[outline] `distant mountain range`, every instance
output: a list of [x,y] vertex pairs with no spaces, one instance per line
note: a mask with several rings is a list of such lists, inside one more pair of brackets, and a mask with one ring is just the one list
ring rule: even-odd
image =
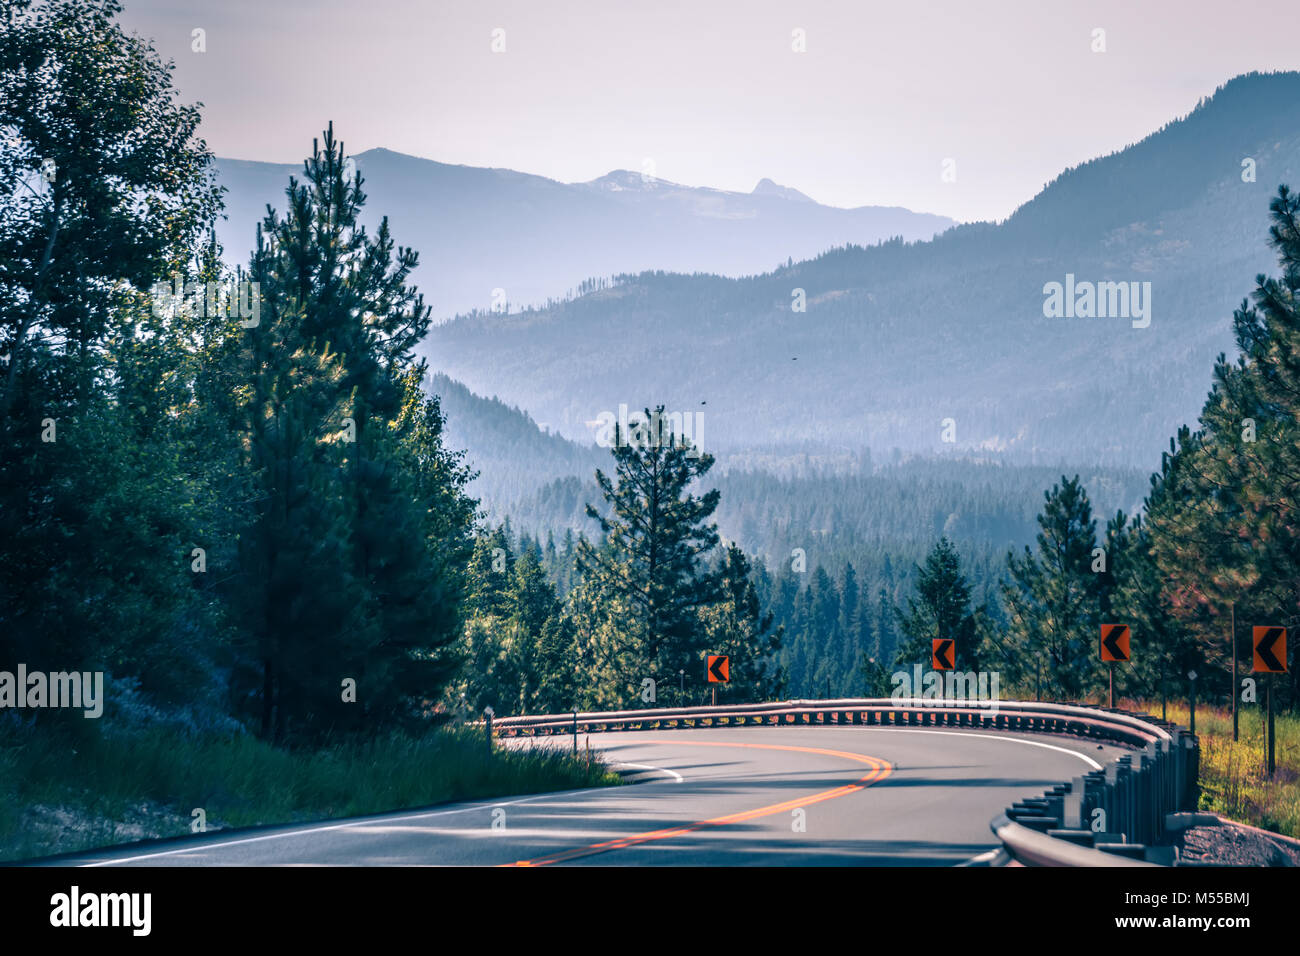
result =
[[[1300,188],[1300,73],[1240,76],[1141,143],[1066,171],[1004,222],[960,225],[931,240],[854,244],[754,276],[728,279],[706,261],[733,253],[725,248],[683,250],[682,275],[657,270],[586,289],[576,298],[517,314],[464,316],[434,329],[426,345],[434,366],[480,394],[495,396],[570,438],[591,441],[591,423],[602,413],[663,402],[670,410],[703,414],[705,447],[729,453],[779,446],[891,452],[976,454],[1029,463],[1086,462],[1154,467],[1172,432],[1199,412],[1217,353],[1233,351],[1231,312],[1253,288],[1256,273],[1277,271],[1267,244],[1268,205],[1280,182]],[[465,177],[498,176],[500,194],[513,197],[521,179],[553,194],[573,218],[557,243],[538,243],[532,250],[542,271],[570,283],[579,276],[568,240],[586,231],[572,196],[676,211],[688,208],[711,226],[732,223],[720,211],[773,202],[785,210],[821,209],[768,183],[748,197],[686,190],[623,173],[581,186],[537,185],[534,177],[474,170]],[[367,164],[373,191],[411,188],[384,181],[408,159],[377,153]],[[1069,315],[1101,312],[1105,317],[1049,317],[1052,282],[1071,292]],[[488,223],[479,222],[470,242],[487,244]],[[742,217],[736,234],[760,230]],[[510,230],[503,200],[498,233]],[[403,209],[402,203],[375,201],[376,208]],[[398,228],[397,235],[418,245],[420,238]],[[502,248],[519,249],[517,238],[502,239]],[[613,246],[622,241],[610,232],[599,239]]]
[[[798,191],[763,179],[751,194],[690,187],[628,171],[615,171],[590,182],[571,184],[509,170],[450,165],[375,148],[353,157],[362,175],[368,224],[387,214],[397,242],[420,252],[421,266],[413,277],[438,319],[473,310],[538,305],[578,290],[583,280],[648,270],[716,273],[731,276],[750,275],[848,243],[868,244],[897,235],[909,239],[929,238],[953,224],[949,218],[892,207],[837,208],[820,205]],[[245,262],[267,204],[284,210],[284,191],[290,175],[301,176],[302,166],[222,159],[217,162],[219,179],[226,188],[226,218],[217,232],[231,263]]]

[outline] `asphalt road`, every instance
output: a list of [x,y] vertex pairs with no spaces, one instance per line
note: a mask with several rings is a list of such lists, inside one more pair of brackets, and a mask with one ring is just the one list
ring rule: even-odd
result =
[[[579,736],[638,783],[617,787],[481,801],[325,823],[243,832],[210,833],[179,842],[87,853],[59,865],[553,865],[955,865],[996,847],[988,822],[1010,803],[1109,762],[1125,750],[1064,737],[952,730],[809,726],[781,728],[760,727],[614,733]],[[538,743],[572,747],[571,738],[545,738]]]

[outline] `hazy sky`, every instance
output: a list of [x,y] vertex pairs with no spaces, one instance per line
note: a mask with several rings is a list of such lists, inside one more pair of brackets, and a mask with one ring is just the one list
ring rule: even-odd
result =
[[[330,118],[352,153],[379,146],[445,162],[510,168],[571,182],[592,179],[616,168],[647,169],[669,181],[747,191],[765,176],[833,206],[900,205],[963,219],[1003,218],[1066,167],[1122,147],[1181,115],[1233,75],[1253,70],[1300,69],[1298,0],[928,0],[809,0],[660,0],[635,4],[618,0],[125,0],[124,22],[176,62],[176,82],[186,99],[205,103],[204,134],[216,154],[229,157],[297,163]],[[191,30],[206,30],[206,53],[192,52]],[[942,181],[943,162],[955,159],[956,182]],[[1092,52],[1096,28],[1105,29],[1105,52]],[[504,30],[505,52],[493,53],[493,30]],[[793,51],[795,29],[805,31],[806,53]]]

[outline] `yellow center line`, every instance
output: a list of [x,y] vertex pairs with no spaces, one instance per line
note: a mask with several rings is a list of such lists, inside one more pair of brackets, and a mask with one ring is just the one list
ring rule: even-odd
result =
[[833,799],[861,790],[887,777],[893,769],[889,762],[878,758],[844,751],[774,744],[649,740],[644,743],[673,746],[719,747],[775,750],[832,756],[871,766],[871,771],[852,783],[780,803],[696,822],[589,845],[530,860],[522,860],[505,866],[541,866],[639,845],[688,833],[705,828],[739,823]]

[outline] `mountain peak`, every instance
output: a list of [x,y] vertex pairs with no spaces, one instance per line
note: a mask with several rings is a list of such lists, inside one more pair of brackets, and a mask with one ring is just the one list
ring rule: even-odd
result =
[[790,187],[782,186],[767,178],[762,178],[750,193],[756,196],[766,196],[804,202],[814,202],[810,197]]
[[660,185],[675,185],[650,175],[628,170],[614,170],[601,177],[590,181],[584,185],[612,192],[635,191],[643,191],[653,189]]

